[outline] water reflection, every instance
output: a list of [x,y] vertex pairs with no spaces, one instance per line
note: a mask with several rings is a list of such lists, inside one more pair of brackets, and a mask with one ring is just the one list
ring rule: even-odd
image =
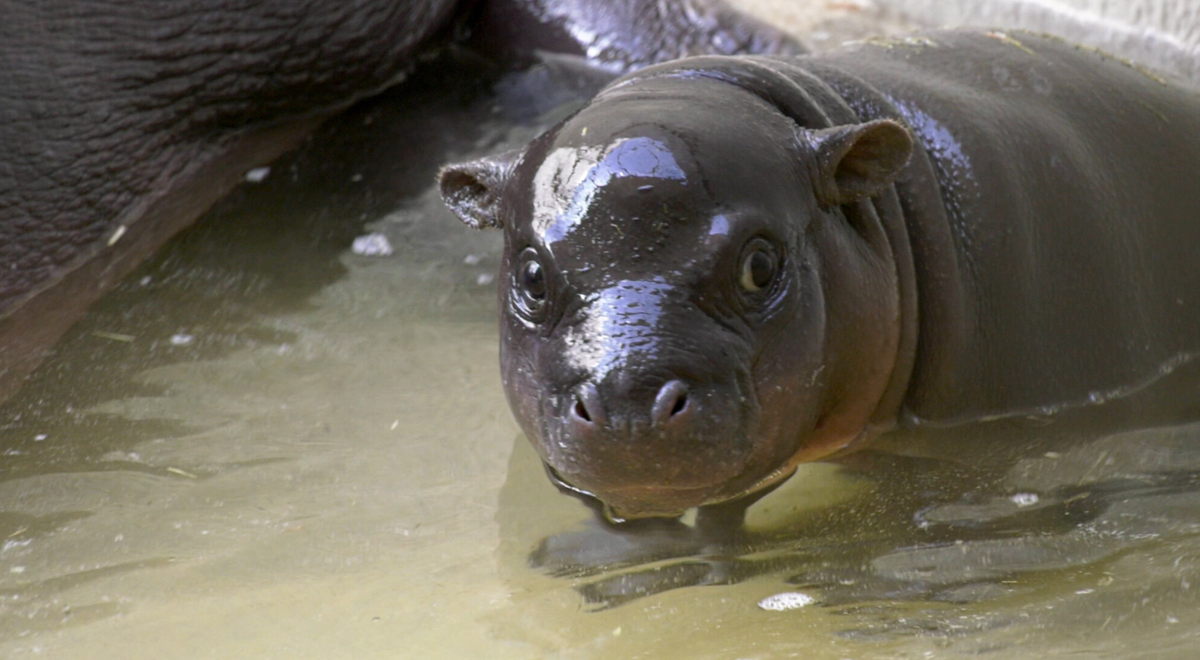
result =
[[[713,532],[694,522],[662,521],[638,530],[611,527],[591,518],[582,518],[568,531],[522,530],[518,515],[500,519],[511,527],[507,537],[525,532],[529,566],[570,582],[589,611],[653,610],[675,589],[703,598],[693,587],[721,585],[718,598],[729,605],[732,619],[763,625],[772,616],[822,628],[843,640],[889,644],[885,653],[873,647],[855,647],[856,657],[891,657],[934,640],[939,647],[969,654],[985,649],[1005,657],[1025,657],[1044,642],[1074,649],[1069,639],[1084,635],[1075,622],[1108,623],[1115,633],[1091,648],[1125,648],[1126,639],[1151,630],[1181,634],[1155,646],[1164,656],[1194,634],[1195,582],[1200,551],[1193,547],[1200,522],[1200,425],[1115,434],[1023,459],[1009,469],[991,473],[948,462],[866,455],[854,470],[808,465],[788,485],[752,506],[747,530]],[[765,594],[801,593],[815,600],[811,610],[747,615]],[[518,445],[505,488],[512,500],[522,499],[538,468]],[[532,503],[509,502],[507,508],[530,507]]]

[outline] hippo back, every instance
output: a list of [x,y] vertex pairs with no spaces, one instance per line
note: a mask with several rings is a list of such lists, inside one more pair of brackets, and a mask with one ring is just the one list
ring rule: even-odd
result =
[[918,286],[919,343],[904,410],[911,422],[951,422],[955,420],[1042,414],[1126,396],[1193,360],[1200,348],[1200,221],[1200,92],[1108,55],[1037,34],[955,31],[888,42],[866,43],[799,64],[835,89],[864,120],[890,116],[909,125],[923,148],[896,185],[912,247]]

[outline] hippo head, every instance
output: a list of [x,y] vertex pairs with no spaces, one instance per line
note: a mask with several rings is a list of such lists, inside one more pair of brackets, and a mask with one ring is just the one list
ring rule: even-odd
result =
[[[737,498],[789,475],[798,461],[834,453],[860,433],[890,374],[895,344],[895,283],[887,262],[846,220],[839,208],[888,186],[912,149],[906,130],[888,121],[808,131],[755,95],[721,81],[666,79],[610,88],[585,108],[522,150],[448,167],[440,174],[441,191],[449,207],[471,226],[502,228],[506,246],[499,282],[502,372],[508,400],[524,431],[555,476],[576,490],[596,496],[615,518],[677,515],[687,508]],[[834,304],[828,298],[855,287],[863,289]],[[853,333],[861,338],[848,342],[835,333]]]

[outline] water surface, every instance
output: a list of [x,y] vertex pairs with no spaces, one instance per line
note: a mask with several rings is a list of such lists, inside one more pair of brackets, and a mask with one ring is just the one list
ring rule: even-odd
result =
[[[426,65],[412,84],[333,123],[258,183],[246,185],[109,295],[65,340],[17,398],[0,408],[0,655],[6,658],[655,658],[1194,657],[1200,633],[1200,426],[1092,434],[1060,447],[1011,447],[1009,465],[980,466],[965,443],[961,463],[868,456],[852,468],[815,464],[750,510],[746,533],[703,534],[686,522],[615,530],[550,485],[507,410],[499,384],[495,320],[499,235],[467,230],[442,208],[431,185],[438,163],[520,145],[583,98],[597,82],[549,65],[503,77],[464,56]],[[393,253],[366,257],[350,250],[354,239],[371,232],[386,236]],[[785,592],[815,599],[805,607],[769,611],[759,602]]]

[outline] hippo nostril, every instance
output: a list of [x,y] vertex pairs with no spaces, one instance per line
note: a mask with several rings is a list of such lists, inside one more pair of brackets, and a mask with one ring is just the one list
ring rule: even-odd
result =
[[686,410],[688,403],[688,388],[682,381],[672,380],[663,385],[656,398],[652,411],[652,422],[657,425],[665,423]]
[[577,398],[574,407],[574,414],[585,421],[591,422],[592,420],[583,401]]
[[594,425],[604,426],[607,422],[600,395],[595,386],[589,383],[585,383],[576,390],[574,402],[571,408],[571,412],[578,422],[588,425]]
[[683,395],[678,398],[675,405],[671,411],[671,416],[675,415],[682,411],[685,408],[687,401],[686,391]]

